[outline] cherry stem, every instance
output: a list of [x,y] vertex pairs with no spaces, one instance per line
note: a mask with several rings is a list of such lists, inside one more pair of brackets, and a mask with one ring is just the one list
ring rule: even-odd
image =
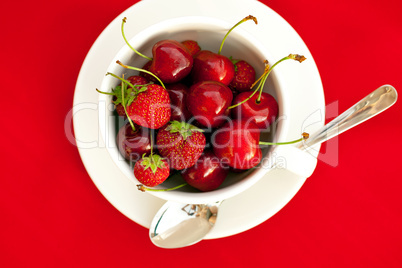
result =
[[237,103],[233,105],[228,107],[227,109],[231,109],[236,107],[244,103],[254,96],[258,90],[260,86],[260,84],[255,91],[248,97],[244,100],[239,103]]
[[153,60],[153,59],[147,56],[146,56],[135,49],[131,46],[125,36],[124,29],[124,25],[126,22],[127,18],[125,16],[122,21],[121,28],[122,35],[124,40],[129,47],[137,54],[142,57],[151,61]]
[[127,69],[130,69],[135,70],[140,72],[144,72],[150,75],[151,75],[156,78],[163,88],[166,89],[165,85],[163,83],[156,75],[149,71],[139,68],[131,66],[126,65],[122,63],[118,60],[117,59],[116,63]]
[[134,89],[137,87],[135,86],[130,82],[128,80],[124,79],[124,74],[123,77],[120,77],[115,74],[108,72],[107,71],[106,75],[110,75],[115,78],[119,79],[122,83],[126,83],[127,84]]
[[250,99],[258,90],[259,94],[256,100],[256,103],[259,103],[261,101],[261,97],[265,83],[268,77],[271,72],[275,67],[277,65],[283,61],[290,59],[292,59],[301,62],[307,59],[303,56],[296,54],[289,54],[289,55],[279,60],[270,67],[269,68],[268,61],[265,61],[266,66],[264,72],[260,78],[254,82],[252,86],[250,87],[252,88],[259,82],[258,86],[250,96],[244,100],[240,102],[228,107],[228,109],[231,109],[236,107],[244,103]]
[[115,96],[116,95],[112,92],[106,92],[100,91],[100,90],[96,88],[96,91],[99,93],[109,95]]
[[125,106],[125,102],[124,97],[126,91],[127,85],[125,81],[127,81],[124,78],[124,73],[122,79],[122,90],[121,88],[122,96],[122,105],[124,109],[126,115],[128,119],[133,131],[136,131],[136,129],[131,119],[128,114],[127,110]]
[[284,145],[297,143],[303,141],[303,138],[298,139],[293,141],[285,142],[272,143],[274,142],[264,142],[260,141],[259,144],[262,145]]
[[290,59],[292,59],[300,62],[300,63],[306,59],[304,56],[296,54],[289,54],[289,55],[281,59],[275,63],[271,66],[266,74],[263,79],[261,83],[262,83],[262,86],[260,88],[259,97],[258,95],[257,102],[259,103],[261,99],[262,92],[266,81],[270,73],[274,67],[283,61]]
[[262,145],[285,145],[297,143],[308,139],[309,138],[309,134],[305,132],[303,133],[302,134],[302,138],[295,140],[287,142],[279,142],[275,143],[271,142],[264,142],[260,141],[259,144]]
[[145,187],[144,185],[140,184],[137,185],[138,190],[145,192],[146,191],[160,192],[167,191],[175,190],[177,189],[185,186],[189,184],[186,183],[182,183],[184,184],[181,184],[177,186],[171,188],[165,189],[156,189]]
[[257,19],[253,16],[250,15],[244,18],[233,26],[234,27],[230,28],[224,37],[221,43],[219,50],[217,54],[220,55],[223,47],[223,45],[227,37],[231,31],[239,25],[246,21],[251,20],[252,20],[256,23],[254,24],[258,24]]

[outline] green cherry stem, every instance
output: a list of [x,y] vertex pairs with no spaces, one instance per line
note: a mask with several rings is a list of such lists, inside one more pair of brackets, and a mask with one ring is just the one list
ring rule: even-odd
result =
[[251,95],[241,102],[228,107],[228,109],[231,109],[236,107],[244,103],[254,96],[260,87],[259,85],[257,88]]
[[300,63],[306,59],[304,56],[296,54],[289,54],[289,55],[279,60],[270,67],[269,68],[268,61],[265,61],[266,66],[264,72],[260,78],[256,81],[254,83],[251,87],[252,88],[253,87],[259,82],[258,86],[250,96],[244,100],[240,102],[228,107],[228,109],[231,109],[236,107],[244,103],[250,99],[258,90],[259,94],[256,100],[257,103],[259,103],[261,99],[261,95],[266,81],[269,75],[274,68],[280,63],[286,60],[291,59],[295,60],[300,62]]
[[130,82],[128,80],[124,79],[124,74],[123,77],[120,77],[115,74],[108,72],[107,71],[106,75],[110,75],[115,78],[119,79],[122,83],[126,83],[127,84],[134,89],[137,87],[135,86]]
[[133,131],[134,131],[135,133],[136,129],[131,119],[128,114],[127,110],[125,106],[125,102],[124,97],[126,91],[127,85],[125,81],[124,82],[123,80],[125,80],[124,78],[124,74],[123,74],[122,86],[122,91],[121,89],[122,95],[122,105],[126,115],[128,119]]
[[252,20],[256,23],[254,24],[258,24],[257,20],[254,16],[250,15],[244,18],[233,26],[234,27],[230,28],[224,37],[221,43],[219,50],[217,54],[220,55],[221,51],[222,51],[223,45],[227,37],[233,29],[244,22],[250,20]]
[[126,65],[121,62],[118,60],[117,59],[116,63],[127,69],[129,69],[133,70],[147,73],[147,74],[151,75],[156,78],[163,88],[166,89],[165,85],[163,83],[156,75],[149,71],[139,68],[131,66]]
[[303,138],[298,139],[293,141],[285,142],[272,143],[274,142],[264,142],[260,141],[259,144],[262,145],[285,145],[297,143],[303,141]]
[[[123,82],[125,83],[133,89],[134,91],[138,91],[138,88],[152,84],[153,84],[152,82],[145,84],[137,85],[133,85],[130,81],[123,78],[125,76],[121,77],[117,76],[116,74],[110,73],[109,72],[105,74],[108,75],[110,75],[118,79],[123,83]],[[102,92],[98,90],[97,90],[98,92],[106,94],[113,95],[113,93],[108,93]],[[139,92],[135,92],[137,93]]]
[[287,145],[296,143],[300,142],[304,140],[307,140],[309,138],[309,134],[305,132],[303,133],[302,134],[302,138],[295,140],[287,142],[279,142],[275,143],[271,142],[264,142],[260,141],[259,144],[262,145]]
[[[269,76],[270,72],[274,69],[274,67],[283,61],[290,59],[294,59],[295,58],[295,54],[291,54],[285,57],[284,57],[275,63],[269,68],[267,73],[264,76],[264,77],[261,82],[262,85],[258,88],[260,88],[259,95],[257,99],[257,102],[260,102],[261,98],[262,90],[263,89],[268,76]],[[303,57],[303,58],[305,57],[301,56],[299,57]],[[304,60],[304,59],[300,61],[300,62]]]
[[107,95],[115,96],[115,94],[111,92],[106,92],[100,91],[100,90],[96,88],[96,91],[99,93]]
[[122,35],[124,40],[129,47],[137,54],[142,57],[151,61],[153,60],[153,59],[147,56],[146,56],[138,51],[132,47],[126,38],[124,31],[124,25],[126,22],[127,18],[125,16],[122,21],[121,28]]
[[137,185],[138,190],[145,192],[146,191],[159,192],[175,190],[177,189],[185,186],[189,184],[185,183],[182,183],[184,184],[181,184],[177,186],[171,188],[165,189],[156,189],[145,187],[144,185],[140,184]]
[[[123,78],[118,76],[115,74],[108,72],[105,74],[108,75],[114,76],[112,77],[119,79],[123,84],[123,82],[129,85],[131,88],[136,89],[137,87],[144,86],[142,85],[134,85],[130,82],[127,80]],[[114,96],[115,94],[112,92],[105,92],[101,91],[96,88],[96,90],[98,93],[107,94],[105,95],[110,95]]]

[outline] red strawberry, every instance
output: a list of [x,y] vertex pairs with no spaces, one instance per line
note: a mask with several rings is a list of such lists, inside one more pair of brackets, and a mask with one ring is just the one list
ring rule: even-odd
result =
[[124,105],[127,114],[133,122],[140,126],[153,129],[157,129],[166,124],[169,120],[171,115],[169,94],[166,89],[161,86],[154,84],[134,85],[123,77],[119,79],[124,81],[111,92],[103,92],[97,89],[99,93],[111,95],[115,97],[113,101],[116,106],[120,104]]
[[158,132],[156,140],[157,147],[161,156],[166,157],[168,160],[171,168],[178,170],[181,170],[193,166],[201,155],[206,145],[206,139],[201,129],[198,128],[188,123],[176,121],[172,121]]
[[187,49],[190,53],[191,56],[193,56],[198,53],[201,49],[199,45],[196,41],[192,40],[186,40],[182,42],[181,42]]
[[127,101],[127,113],[133,122],[141,126],[153,129],[157,129],[165,125],[169,120],[171,115],[170,104],[170,99],[167,90],[160,86],[155,84],[148,84],[140,88],[135,95],[130,97]]
[[233,79],[229,85],[229,87],[237,91],[242,92],[251,90],[251,86],[252,86],[256,79],[256,75],[255,70],[250,64],[243,60],[232,60],[233,63],[235,67],[235,74]]
[[151,187],[158,185],[165,181],[168,177],[170,172],[169,166],[167,160],[162,158],[158,155],[152,155],[148,157],[143,156],[139,161],[137,161],[134,167],[134,174],[137,180],[141,183],[146,186]]
[[[136,75],[135,75],[127,78],[127,82],[128,81],[133,85],[144,85],[149,83],[149,80],[144,77]],[[121,116],[126,117],[125,111],[123,107],[120,102],[120,104],[116,105],[116,111],[120,117]],[[113,100],[116,101],[117,97],[115,96]]]

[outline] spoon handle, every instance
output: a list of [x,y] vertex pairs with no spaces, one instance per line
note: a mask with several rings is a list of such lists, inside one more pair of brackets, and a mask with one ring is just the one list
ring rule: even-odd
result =
[[397,99],[397,93],[394,87],[390,85],[383,85],[364,98],[320,129],[302,144],[300,144],[299,148],[305,148],[314,146],[314,145],[322,143],[361,123],[382,112],[394,104]]

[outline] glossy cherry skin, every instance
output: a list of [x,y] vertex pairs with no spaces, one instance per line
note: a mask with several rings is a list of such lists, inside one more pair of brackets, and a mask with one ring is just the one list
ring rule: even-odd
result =
[[154,45],[152,49],[153,59],[149,69],[152,73],[159,77],[164,83],[174,83],[178,82],[188,75],[191,72],[193,64],[193,58],[190,54],[186,47],[182,44],[174,40],[163,40],[158,42]]
[[191,118],[191,114],[188,110],[186,104],[186,100],[188,89],[189,88],[185,85],[180,83],[175,83],[177,84],[171,84],[166,86],[170,98],[171,104],[171,115],[170,120],[173,121],[187,121]]
[[126,123],[123,127],[120,128],[116,139],[118,148],[120,152],[126,159],[130,161],[135,162],[141,158],[143,154],[149,155],[151,152],[151,144],[149,136],[150,135],[149,130],[140,126],[135,125],[136,130],[133,131],[130,123]]
[[[279,107],[277,102],[273,96],[266,92],[262,92],[260,102],[257,102],[258,92],[250,98],[250,99],[236,107],[232,109],[232,118],[240,118],[245,120],[252,119],[260,129],[265,129],[269,127],[275,120],[278,114]],[[233,101],[233,105],[241,102],[249,97],[253,92],[242,92],[237,95]]]
[[231,167],[240,170],[249,169],[259,164],[262,158],[262,152],[259,146],[260,132],[256,124],[249,120],[249,121],[235,119],[228,122],[214,133],[212,139],[213,150],[215,154]]
[[191,74],[194,83],[211,80],[220,82],[226,85],[229,85],[233,79],[235,73],[235,69],[233,64],[230,59],[225,56],[217,54],[207,50],[202,50],[194,56],[194,61],[193,68]]
[[213,81],[203,81],[190,86],[186,101],[187,108],[195,118],[202,126],[215,128],[218,127],[228,120],[228,118],[225,114],[233,98],[232,91],[225,85],[219,82]]
[[229,166],[225,165],[220,160],[212,151],[206,150],[197,161],[195,165],[191,167],[184,170],[181,174],[183,178],[187,183],[195,188],[205,192],[214,190],[220,186],[223,182],[227,176],[229,172]]

